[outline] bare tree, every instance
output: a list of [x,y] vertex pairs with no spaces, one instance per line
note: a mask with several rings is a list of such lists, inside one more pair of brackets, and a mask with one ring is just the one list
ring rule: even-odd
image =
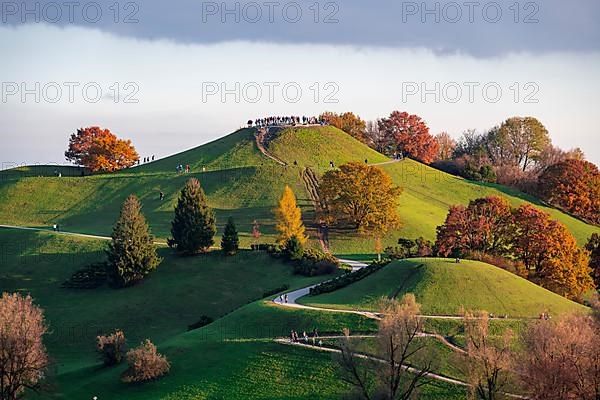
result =
[[500,340],[495,344],[489,332],[489,321],[487,312],[481,311],[476,313],[464,312],[464,322],[466,345],[466,352],[463,357],[466,365],[467,378],[470,384],[470,397],[486,400],[496,400],[509,382],[509,377],[512,361],[510,346],[513,331],[507,329]]
[[15,400],[27,389],[37,390],[41,381],[44,377],[49,363],[45,348],[42,342],[42,336],[47,333],[42,310],[34,304],[30,296],[25,297],[18,294],[3,293],[0,299],[0,400]]
[[[401,302],[388,299],[382,300],[381,307],[382,318],[379,324],[378,337],[378,359],[371,358],[371,363],[363,359],[366,357],[359,357],[350,342],[350,338],[347,331],[340,358],[340,363],[345,381],[353,385],[357,396],[363,399],[369,400],[373,398],[391,400],[399,399],[406,400],[414,397],[418,388],[429,382],[426,377],[431,370],[431,361],[424,366],[418,367],[414,366],[411,372],[406,366],[423,354],[427,344],[418,342],[419,334],[422,330],[422,320],[419,316],[420,306],[416,301],[413,294],[406,294]],[[375,379],[374,384],[370,384],[371,377]]]
[[521,360],[522,372],[521,376],[523,386],[531,395],[531,399],[548,400],[596,400],[600,398],[600,321],[592,316],[586,315],[571,315],[556,321],[542,321],[530,327],[524,337],[524,349]]

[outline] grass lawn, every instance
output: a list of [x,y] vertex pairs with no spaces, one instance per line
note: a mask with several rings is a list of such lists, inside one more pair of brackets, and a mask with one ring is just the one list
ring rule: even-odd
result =
[[543,310],[555,315],[578,310],[585,311],[585,307],[564,298],[515,275],[496,267],[480,262],[463,260],[459,265],[448,259],[438,259],[425,258],[397,261],[392,263],[381,270],[361,280],[346,287],[330,293],[314,296],[307,296],[300,299],[300,303],[321,307],[377,311],[378,298],[392,296],[400,297],[405,293],[414,293],[418,301],[422,306],[422,313],[434,315],[458,315],[462,306],[468,309],[482,309],[497,315],[508,315],[512,317],[523,317],[536,318]]

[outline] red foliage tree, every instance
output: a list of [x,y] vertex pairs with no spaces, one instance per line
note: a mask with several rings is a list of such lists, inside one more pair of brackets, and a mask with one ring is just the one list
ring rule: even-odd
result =
[[568,159],[546,168],[540,176],[538,182],[538,189],[541,197],[550,203],[593,223],[600,224],[600,173],[598,167],[592,163],[584,160],[574,159]]
[[439,146],[434,137],[429,133],[429,129],[424,121],[418,115],[411,115],[406,112],[393,111],[388,118],[384,118],[379,121],[379,130],[386,136],[393,139],[397,151],[402,153],[407,156],[428,164],[434,161],[438,153]]
[[130,140],[121,140],[107,129],[103,129],[99,127],[90,127],[78,129],[76,134],[72,134],[69,141],[69,146],[65,154],[66,159],[79,165],[84,166],[94,172],[101,171],[111,172],[132,166],[139,160],[139,156]]
[[505,254],[511,237],[511,207],[505,199],[496,196],[472,200],[467,207],[460,205],[451,207],[444,224],[437,228],[437,236],[436,247],[439,254],[445,256],[453,255],[460,256],[471,251],[479,251],[491,254]]

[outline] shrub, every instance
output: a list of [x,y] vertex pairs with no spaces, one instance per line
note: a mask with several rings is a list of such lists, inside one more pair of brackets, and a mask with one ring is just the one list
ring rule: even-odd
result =
[[297,236],[293,236],[286,241],[284,250],[286,255],[288,259],[294,261],[302,259],[304,253],[304,249],[302,245],[300,240]]
[[316,295],[324,293],[328,293],[337,290],[362,279],[386,266],[392,260],[388,259],[387,260],[375,261],[368,266],[359,270],[342,275],[336,278],[322,283],[310,289],[310,295]]
[[214,319],[208,316],[204,315],[202,315],[198,321],[190,325],[188,325],[188,331],[200,328],[205,326],[208,325],[214,321]]
[[107,263],[95,263],[76,271],[67,281],[63,282],[62,287],[66,288],[81,289],[93,289],[102,286],[107,280]]
[[127,352],[126,357],[129,367],[122,375],[122,381],[127,383],[142,382],[156,379],[168,373],[170,369],[170,364],[165,356],[158,353],[155,345],[147,338],[140,346]]
[[127,345],[124,333],[120,330],[116,330],[108,336],[97,336],[97,350],[105,366],[110,366],[118,364],[122,361],[125,355]]
[[298,259],[294,266],[294,273],[307,276],[312,276],[330,274],[335,272],[341,267],[341,263],[336,258],[330,254],[313,249],[307,249],[299,261]]

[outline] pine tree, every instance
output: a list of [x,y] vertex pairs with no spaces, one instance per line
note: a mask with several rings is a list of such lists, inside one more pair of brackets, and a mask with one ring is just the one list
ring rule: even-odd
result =
[[156,247],[145,219],[141,211],[141,205],[136,196],[131,195],[124,202],[118,219],[113,229],[112,239],[107,252],[108,257],[107,270],[111,284],[118,287],[129,286],[141,280],[158,266],[162,260],[157,256]]
[[239,246],[239,241],[238,234],[233,218],[229,217],[228,221],[225,227],[221,242],[221,247],[225,254],[229,255],[233,255],[238,252]]
[[187,181],[184,187],[181,191],[175,211],[175,216],[171,227],[172,239],[168,239],[169,246],[176,249],[180,253],[186,255],[192,255],[201,252],[207,252],[214,243],[214,236],[216,232],[216,219],[213,210],[208,207],[206,196],[198,180],[194,178]]
[[279,233],[277,240],[280,245],[284,245],[291,237],[295,236],[302,246],[309,239],[305,234],[305,229],[301,217],[301,210],[297,205],[295,195],[288,185],[286,186],[282,197],[276,210],[276,228]]

